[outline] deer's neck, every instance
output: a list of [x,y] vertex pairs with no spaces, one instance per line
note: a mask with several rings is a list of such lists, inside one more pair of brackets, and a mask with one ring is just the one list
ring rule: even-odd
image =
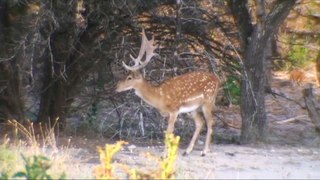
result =
[[135,94],[145,101],[147,103],[152,106],[156,108],[159,108],[161,102],[160,101],[161,97],[158,90],[158,87],[152,85],[148,82],[145,80],[142,81],[142,82],[138,84],[135,88]]

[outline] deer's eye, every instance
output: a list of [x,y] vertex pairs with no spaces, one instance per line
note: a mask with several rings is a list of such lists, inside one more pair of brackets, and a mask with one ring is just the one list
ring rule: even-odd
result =
[[127,79],[128,80],[132,80],[132,76],[128,76]]

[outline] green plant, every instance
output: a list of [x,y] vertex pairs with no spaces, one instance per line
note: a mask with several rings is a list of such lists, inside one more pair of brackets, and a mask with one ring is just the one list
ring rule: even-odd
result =
[[[178,149],[180,140],[180,136],[175,136],[172,134],[166,134],[165,142],[166,146],[166,150],[167,154],[166,154],[165,158],[159,158],[149,153],[146,154],[148,158],[154,161],[158,164],[158,168],[144,173],[141,169],[131,168],[127,165],[123,164],[116,164],[121,168],[122,168],[127,175],[129,179],[175,179],[175,170],[174,166],[178,153]],[[114,145],[106,144],[105,148],[98,147],[98,152],[99,150],[101,164],[95,168],[94,172],[94,176],[98,179],[118,179],[114,172],[115,172],[116,165],[111,162],[115,154],[120,151],[123,145],[128,143],[123,141],[119,141]]]
[[[55,124],[51,127],[48,128],[40,125],[35,127],[32,122],[27,123],[24,125],[14,120],[11,120],[7,122],[15,128],[14,140],[10,144],[10,138],[4,137],[4,144],[0,146],[0,179],[24,178],[25,179],[52,179],[51,175],[47,173],[50,167],[50,171],[52,171],[55,179],[59,177],[56,173],[54,168],[61,158],[59,156],[66,156],[60,154],[60,152],[58,156],[54,156],[55,160],[52,167],[49,158],[44,157],[53,155],[47,152],[48,147],[53,150],[58,150],[56,143],[55,134],[54,128]],[[63,173],[60,177],[60,180],[66,176]],[[41,156],[38,154],[47,154]],[[25,137],[22,141],[21,137]],[[24,154],[20,156],[21,152]]]
[[179,136],[174,136],[174,134],[166,134],[165,137],[166,152],[166,156],[163,158],[159,158],[149,153],[146,154],[148,158],[158,163],[158,168],[154,170],[148,172],[144,172],[141,170],[132,168],[132,169],[123,166],[125,170],[129,176],[129,179],[134,179],[132,180],[141,179],[175,179],[175,169],[174,167],[176,158],[177,158],[179,146],[180,138]]
[[161,162],[161,170],[162,168],[161,174],[161,178],[164,179],[174,179],[175,170],[174,169],[174,164],[178,154],[178,150],[179,146],[180,138],[179,136],[175,136],[172,134],[166,134],[165,142],[167,151],[167,156]]
[[[51,175],[49,175],[47,171],[50,169],[51,165],[50,161],[47,157],[39,155],[37,156],[35,155],[31,157],[25,157],[23,154],[22,157],[25,163],[25,169],[24,171],[20,171],[14,174],[13,177],[14,178],[25,178],[29,180],[30,179],[53,179]],[[58,178],[61,179],[66,179],[66,177],[64,173]]]
[[291,65],[291,66],[296,67],[304,67],[308,61],[310,57],[308,55],[310,50],[302,45],[293,45],[289,53],[288,54],[288,58]]
[[240,87],[239,78],[233,76],[229,76],[224,84],[224,92],[225,94],[228,98],[229,102],[233,104],[240,104]]
[[94,174],[97,179],[118,179],[114,174],[114,165],[112,164],[112,160],[114,156],[117,152],[121,150],[122,146],[125,144],[127,144],[127,142],[123,141],[118,141],[117,143],[112,145],[108,144],[105,145],[105,148],[98,147],[99,154],[100,156],[101,165],[97,166],[95,169]]
[[1,172],[0,175],[0,180],[8,180],[9,178],[9,176],[7,172]]
[[0,179],[7,179],[2,177],[6,175],[13,173],[12,172],[15,168],[16,163],[17,159],[16,155],[13,151],[8,148],[6,144],[4,144],[0,146],[0,173],[1,171]]
[[92,103],[88,110],[87,117],[87,125],[88,125],[90,129],[94,129],[94,127],[97,121],[98,109],[98,105],[100,104],[96,101],[92,102]]

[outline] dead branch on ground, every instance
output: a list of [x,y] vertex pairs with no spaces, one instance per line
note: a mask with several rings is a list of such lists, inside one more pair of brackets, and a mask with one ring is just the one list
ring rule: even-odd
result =
[[320,105],[317,101],[313,94],[312,87],[312,86],[309,87],[303,90],[303,95],[308,113],[311,120],[315,126],[316,131],[320,133]]

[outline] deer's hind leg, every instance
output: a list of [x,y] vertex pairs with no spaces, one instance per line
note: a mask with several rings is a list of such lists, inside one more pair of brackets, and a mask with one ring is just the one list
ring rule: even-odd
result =
[[205,156],[208,151],[209,153],[210,147],[209,149],[211,141],[213,132],[213,127],[215,123],[213,119],[212,112],[213,104],[210,102],[206,102],[202,107],[202,108],[205,118],[207,126],[207,132],[205,144],[203,151],[201,154],[203,156]]
[[195,110],[197,111],[192,112],[192,115],[196,126],[195,129],[193,136],[189,144],[187,149],[186,150],[183,154],[184,155],[186,155],[190,153],[193,149],[195,143],[200,133],[204,123],[204,121],[199,111]]

